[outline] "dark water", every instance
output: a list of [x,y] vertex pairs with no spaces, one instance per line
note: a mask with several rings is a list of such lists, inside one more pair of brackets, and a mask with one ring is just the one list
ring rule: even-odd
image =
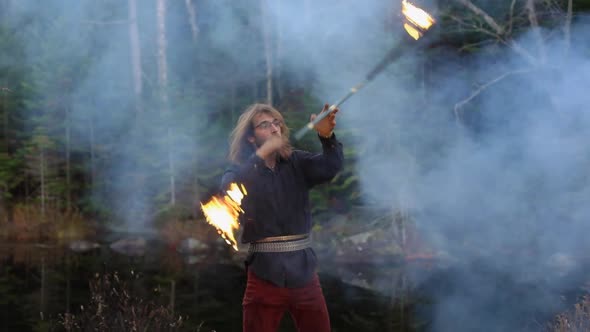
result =
[[[344,262],[320,255],[321,267],[319,273],[330,313],[333,331],[542,331],[556,314],[572,305],[583,292],[585,272],[580,270],[573,274],[559,276],[560,282],[518,279],[503,269],[479,261],[441,267],[433,261],[406,263],[392,261],[366,262]],[[149,241],[145,250],[128,255],[116,252],[107,245],[82,253],[72,251],[68,248],[33,245],[0,245],[0,331],[59,331],[64,329],[58,318],[66,312],[76,313],[90,302],[89,282],[99,274],[118,272],[122,279],[128,279],[136,295],[159,304],[174,307],[174,314],[186,317],[182,331],[241,331],[241,300],[245,285],[245,272],[233,251],[224,246],[189,255],[183,255],[157,242]],[[287,314],[280,327],[280,331],[296,331]]]
[[[55,331],[64,330],[59,317],[65,313],[79,313],[82,305],[87,307],[90,300],[89,282],[98,275],[115,272],[132,287],[137,296],[167,306],[173,305],[175,314],[186,317],[182,331],[241,331],[241,301],[245,286],[245,272],[234,252],[224,246],[189,255],[183,255],[156,242],[149,241],[144,251],[137,251],[130,255],[116,252],[107,245],[81,253],[72,251],[66,246],[16,245],[3,244],[0,248],[0,331]],[[386,295],[347,283],[336,276],[338,266],[330,266],[320,272],[320,277],[328,304],[334,331],[387,331],[412,330],[407,310],[408,306],[392,298],[391,293]],[[296,331],[287,313],[281,325],[280,331]]]

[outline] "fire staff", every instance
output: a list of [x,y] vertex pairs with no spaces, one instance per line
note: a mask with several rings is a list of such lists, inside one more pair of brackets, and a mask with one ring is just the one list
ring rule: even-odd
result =
[[392,48],[372,70],[366,75],[365,79],[353,87],[339,100],[328,108],[328,112],[324,112],[310,122],[295,133],[294,138],[297,140],[301,139],[307,132],[313,129],[318,122],[323,120],[323,117],[327,116],[369,83],[391,63],[410,51],[428,45],[429,48],[434,47],[436,43],[425,42],[423,36],[436,22],[432,16],[421,8],[415,6],[406,0],[402,0],[402,13],[405,19],[403,26],[407,33],[406,37],[411,37],[413,41],[419,42],[409,42],[410,38],[402,38],[402,42]]

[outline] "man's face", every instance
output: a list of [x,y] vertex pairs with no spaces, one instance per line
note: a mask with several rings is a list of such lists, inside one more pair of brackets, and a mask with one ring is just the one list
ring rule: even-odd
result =
[[253,121],[254,131],[254,136],[249,138],[250,143],[255,143],[258,148],[268,139],[273,136],[281,137],[281,121],[272,117],[272,115],[265,113],[261,113],[254,117]]

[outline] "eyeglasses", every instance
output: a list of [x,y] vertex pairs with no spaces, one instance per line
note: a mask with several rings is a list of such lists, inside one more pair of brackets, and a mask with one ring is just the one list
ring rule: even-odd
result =
[[268,129],[273,125],[279,129],[283,121],[276,119],[271,122],[269,121],[264,121],[255,126],[255,128],[266,129]]

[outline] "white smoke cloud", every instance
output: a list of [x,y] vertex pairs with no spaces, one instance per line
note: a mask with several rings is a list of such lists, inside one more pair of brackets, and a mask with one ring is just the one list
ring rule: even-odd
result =
[[[522,68],[524,62],[515,54],[499,47],[491,57],[473,55],[460,58],[453,52],[441,48],[439,57],[423,67],[423,54],[411,53],[392,64],[369,85],[341,107],[338,127],[357,133],[357,140],[347,141],[359,151],[359,174],[364,195],[375,206],[409,211],[428,244],[440,253],[447,253],[461,262],[469,262],[485,256],[496,276],[509,276],[514,283],[545,280],[547,266],[555,268],[580,264],[588,247],[586,236],[589,230],[590,158],[586,145],[590,138],[587,85],[590,72],[588,56],[588,24],[579,16],[572,27],[572,46],[564,56],[564,43],[557,38],[546,44],[547,56],[545,65],[509,77],[486,90],[464,107],[461,113],[466,126],[458,125],[453,114],[453,105],[468,96],[476,84],[485,83],[508,71]],[[314,95],[324,102],[334,102],[347,93],[349,88],[360,82],[389,49],[398,45],[402,31],[391,31],[392,22],[400,21],[398,3],[379,1],[335,1],[269,1],[269,21],[281,45],[273,44],[280,52],[274,60],[293,72],[308,71],[314,75]],[[113,157],[98,174],[116,180],[120,186],[109,195],[131,227],[143,228],[149,219],[151,189],[166,183],[149,177],[152,167],[145,170],[146,191],[136,192],[126,185],[138,165],[149,159],[157,164],[166,159],[166,151],[147,138],[137,134],[130,121],[119,113],[120,108],[128,108],[132,98],[128,56],[126,27],[105,26],[103,57],[90,66],[86,80],[76,87],[74,112],[84,112],[93,103],[101,112],[77,115],[85,121],[79,128],[87,128],[89,119],[95,122],[98,136],[107,137],[110,144],[120,144],[119,159]],[[171,68],[202,73],[205,80],[227,72],[245,73],[245,81],[263,77],[260,64],[264,50],[252,45],[261,45],[259,31],[251,28],[260,24],[244,22],[242,12],[258,12],[260,2],[220,1],[204,4],[198,16],[210,52],[201,57],[227,56],[238,68],[197,68],[185,49],[170,43]],[[440,331],[450,330],[452,325],[444,318],[471,315],[492,320],[496,312],[484,313],[490,307],[469,305],[476,303],[493,304],[494,288],[484,283],[491,280],[483,270],[472,277],[464,274],[453,276],[455,284],[480,291],[447,294],[434,315]],[[70,6],[68,1],[50,1],[56,8],[38,6],[35,1],[13,1],[14,17],[45,17],[58,13],[79,24],[79,17],[91,19],[85,5]],[[145,50],[154,49],[155,15],[151,6],[140,5],[141,36]],[[189,36],[185,19],[177,13],[168,22],[172,40],[181,41]],[[191,131],[179,124],[180,130],[174,140],[185,150],[198,149],[198,139],[190,136]],[[194,165],[181,151],[176,153],[179,169],[191,169]],[[526,33],[519,41],[525,48],[534,50],[534,40]],[[145,113],[147,122],[157,122],[160,114]],[[89,44],[72,48],[69,56],[79,56],[78,51]],[[30,45],[29,56],[40,55],[34,45]],[[143,52],[144,58],[153,60],[154,52]],[[437,88],[423,90],[422,81]],[[136,146],[146,144],[137,155]],[[126,11],[119,7],[124,20]],[[561,35],[558,28],[552,35]]]

